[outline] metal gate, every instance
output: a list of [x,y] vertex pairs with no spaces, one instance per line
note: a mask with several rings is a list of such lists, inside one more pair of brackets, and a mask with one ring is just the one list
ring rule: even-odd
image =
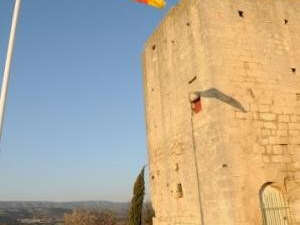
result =
[[262,189],[261,194],[261,205],[263,217],[264,225],[289,225],[290,223],[290,211],[287,203],[281,191],[277,188],[272,186],[272,184],[268,184]]

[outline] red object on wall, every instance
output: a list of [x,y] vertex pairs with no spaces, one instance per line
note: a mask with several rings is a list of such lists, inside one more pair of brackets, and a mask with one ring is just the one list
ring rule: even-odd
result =
[[147,4],[148,2],[148,0],[135,0],[138,2]]
[[197,98],[197,99],[193,101],[191,107],[192,105],[192,109],[194,113],[198,113],[202,110],[201,97]]

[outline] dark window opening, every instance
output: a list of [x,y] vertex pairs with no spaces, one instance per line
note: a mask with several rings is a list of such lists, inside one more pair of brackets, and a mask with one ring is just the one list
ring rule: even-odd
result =
[[177,188],[176,193],[177,191],[177,196],[178,198],[182,198],[183,196],[183,192],[182,185],[180,182],[178,185],[177,183]]
[[291,68],[291,71],[294,73],[296,73],[296,68]]
[[240,17],[244,17],[244,12],[240,10],[239,9],[238,13]]
[[188,22],[185,24],[188,26],[190,26],[190,23]]
[[288,20],[286,19],[284,19],[284,24],[288,24]]
[[223,168],[227,168],[229,166],[227,164],[223,164],[222,166]]
[[155,50],[156,49],[156,45],[153,45],[152,48],[152,50]]
[[300,93],[296,93],[296,101],[300,101]]

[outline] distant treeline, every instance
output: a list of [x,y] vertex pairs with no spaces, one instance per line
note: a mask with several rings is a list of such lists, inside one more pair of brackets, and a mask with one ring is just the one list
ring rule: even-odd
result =
[[0,210],[3,209],[35,209],[39,208],[44,209],[78,209],[82,209],[105,210],[109,210],[114,212],[118,217],[121,216],[127,215],[128,211],[129,203],[102,201],[95,201],[73,202],[31,202],[27,201],[23,202],[23,201],[14,202],[4,201],[0,201]]

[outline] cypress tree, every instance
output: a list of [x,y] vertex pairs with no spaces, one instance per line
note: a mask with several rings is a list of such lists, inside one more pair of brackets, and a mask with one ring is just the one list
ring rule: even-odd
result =
[[144,171],[145,167],[143,167],[139,175],[138,175],[134,184],[133,195],[131,202],[131,206],[129,210],[129,225],[141,225],[142,223],[142,213],[144,196],[145,190]]

